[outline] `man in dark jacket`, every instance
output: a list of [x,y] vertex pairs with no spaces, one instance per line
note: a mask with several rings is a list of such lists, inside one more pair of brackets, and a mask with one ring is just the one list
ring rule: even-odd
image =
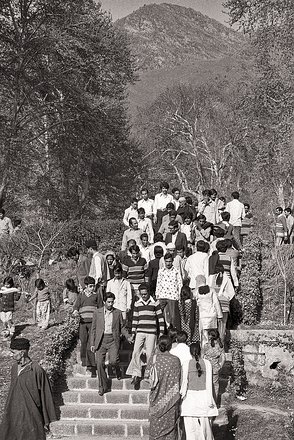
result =
[[4,412],[3,420],[0,426],[0,440],[46,440],[46,434],[49,430],[49,424],[57,419],[49,381],[46,373],[40,365],[30,359],[28,353],[30,344],[28,340],[24,338],[12,339],[10,347],[13,356],[16,362],[13,366],[11,372],[11,384]]
[[169,231],[171,231],[166,234],[165,242],[166,246],[168,243],[172,243],[175,245],[176,249],[180,248],[184,248],[185,253],[186,253],[188,245],[187,238],[185,234],[180,232],[179,229],[179,225],[177,221],[171,221],[169,224]]
[[99,395],[102,396],[107,391],[108,387],[107,378],[105,370],[105,360],[107,351],[109,355],[109,365],[115,367],[117,378],[121,379],[121,373],[119,365],[119,355],[120,335],[123,334],[131,342],[131,338],[126,329],[121,311],[113,307],[115,296],[112,292],[106,292],[104,307],[99,308],[94,312],[90,337],[90,343],[91,351],[96,354],[97,371],[98,375],[99,389]]

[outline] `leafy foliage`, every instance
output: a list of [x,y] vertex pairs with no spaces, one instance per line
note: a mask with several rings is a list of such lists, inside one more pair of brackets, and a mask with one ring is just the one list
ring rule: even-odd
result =
[[262,305],[263,301],[260,283],[261,273],[261,252],[262,240],[255,234],[253,233],[248,236],[244,246],[244,251],[242,259],[242,270],[240,280],[240,290],[238,294],[238,299],[241,305],[243,317],[242,322],[247,325],[253,325],[259,322],[261,315]]
[[49,379],[53,384],[65,371],[66,365],[66,360],[69,355],[76,344],[78,339],[79,319],[70,315],[69,315],[63,324],[59,326],[57,331],[52,337],[51,341],[46,345],[44,353],[44,358],[41,364],[46,371],[48,375]]
[[246,373],[244,366],[244,359],[242,351],[242,344],[236,340],[232,339],[230,342],[230,347],[232,355],[232,385],[234,388],[236,395],[243,395],[247,393],[248,383]]
[[[121,182],[132,175],[136,154],[136,147],[129,137],[129,129],[125,106],[125,88],[134,78],[134,66],[126,39],[113,25],[109,16],[101,12],[100,7],[93,0],[71,1],[52,0],[17,1],[5,0],[0,5],[0,143],[1,159],[0,204],[4,200],[7,192],[24,208],[47,213],[62,219],[79,216],[85,211],[92,212],[109,203],[109,198],[121,188]],[[116,160],[130,151],[127,161]],[[106,197],[105,187],[110,189]]]

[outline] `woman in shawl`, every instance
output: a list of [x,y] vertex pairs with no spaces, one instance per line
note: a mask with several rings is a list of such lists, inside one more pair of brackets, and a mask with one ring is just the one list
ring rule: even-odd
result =
[[177,357],[170,354],[169,351],[172,345],[170,338],[164,335],[159,338],[156,353],[153,357],[150,372],[153,368],[153,378],[156,378],[155,383],[151,384],[149,416],[150,426],[150,440],[177,440],[178,436],[178,423],[180,408],[180,389],[181,367],[180,361]]
[[187,361],[183,364],[183,368],[182,383],[180,392],[182,397],[181,415],[184,419],[187,440],[214,440],[211,425],[211,418],[218,415],[218,410],[213,398],[212,381],[212,367],[209,361],[200,357],[200,342],[191,345],[190,348],[192,359]]
[[199,331],[199,313],[196,301],[193,297],[192,291],[189,286],[184,285],[181,290],[179,305],[180,319],[180,330],[184,331],[188,334],[187,345],[190,345],[195,342],[200,340]]

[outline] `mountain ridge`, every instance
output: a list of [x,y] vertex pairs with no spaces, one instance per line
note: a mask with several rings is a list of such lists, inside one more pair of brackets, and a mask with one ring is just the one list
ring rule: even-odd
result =
[[200,60],[214,60],[229,56],[238,51],[244,39],[241,35],[216,20],[193,9],[173,4],[162,3],[156,4],[144,5],[127,16],[115,21],[116,26],[127,33],[133,53],[136,59],[139,70],[143,71],[174,67],[183,63]]

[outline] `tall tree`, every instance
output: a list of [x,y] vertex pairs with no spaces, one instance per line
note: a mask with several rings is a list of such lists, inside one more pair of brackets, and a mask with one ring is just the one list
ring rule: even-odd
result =
[[[111,194],[107,197],[106,189],[110,184],[114,193],[120,176],[133,171],[136,146],[130,139],[125,106],[125,86],[135,79],[133,60],[126,39],[113,25],[109,16],[100,10],[100,6],[91,0],[16,0],[3,0],[0,5],[0,150],[1,154],[0,171],[0,205],[4,201],[7,193],[17,193],[22,198],[26,193],[33,203],[57,216],[81,215],[87,207],[100,207],[111,201]],[[121,161],[122,156],[126,157],[126,161]]]
[[179,85],[167,90],[148,108],[141,112],[138,123],[138,127],[142,133],[142,142],[146,151],[150,150],[149,162],[154,170],[159,166],[163,169],[163,165],[168,170],[173,171],[182,187],[182,190],[196,195],[205,188],[229,188],[233,185],[239,187],[243,180],[243,172],[246,159],[245,141],[247,134],[246,121],[242,121],[238,114],[238,107],[237,90],[235,97],[231,87],[225,82],[203,86],[194,87],[187,85]]
[[227,0],[225,4],[230,15],[232,24],[238,24],[250,37],[255,56],[255,69],[257,73],[257,80],[253,83],[251,92],[247,99],[247,107],[244,107],[250,121],[250,139],[256,150],[255,173],[255,181],[257,186],[267,186],[275,195],[276,201],[282,205],[293,201],[294,184],[293,179],[294,169],[293,165],[294,153],[293,134],[294,112],[294,56],[293,52],[294,38],[293,20],[294,16],[294,3],[290,0],[249,0],[245,2],[241,0]]

